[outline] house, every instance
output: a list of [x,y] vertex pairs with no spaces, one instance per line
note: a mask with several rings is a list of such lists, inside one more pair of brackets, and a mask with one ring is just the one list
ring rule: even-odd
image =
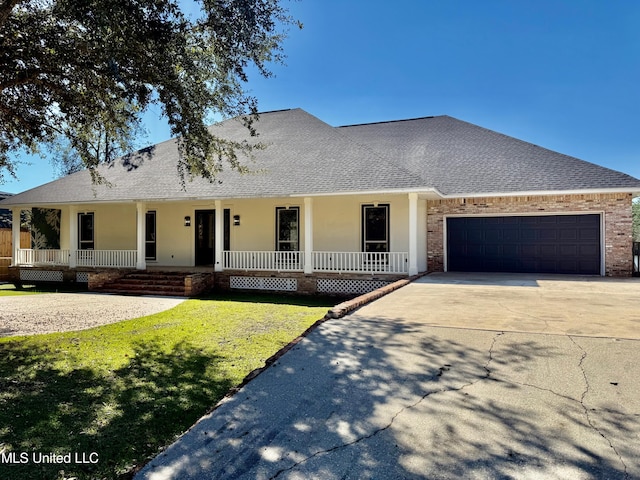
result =
[[[571,157],[447,116],[333,127],[300,109],[262,113],[256,126],[263,148],[242,162],[252,171],[246,175],[227,168],[214,183],[196,177],[181,184],[177,169],[178,150],[175,139],[164,142],[99,168],[110,185],[93,185],[88,172],[79,172],[9,198],[0,204],[17,214],[24,209],[47,209],[60,230],[56,248],[14,249],[11,270],[16,281],[78,281],[97,289],[128,273],[180,270],[190,275],[184,291],[191,294],[213,284],[225,288],[337,293],[354,293],[372,289],[390,281],[424,272],[454,271],[519,272],[623,276],[632,275],[631,201],[640,193],[640,179]],[[210,127],[216,135],[235,140],[247,139],[247,131],[236,118]]]
[[[8,280],[8,267],[11,263],[11,252],[12,248],[11,239],[11,211],[9,210],[0,208],[0,282]],[[0,192],[0,201],[10,196],[11,194],[4,192]]]
[[[0,282],[3,282],[9,279],[8,267],[11,265],[12,257],[12,210],[0,208]],[[28,245],[29,243],[30,235],[28,231],[22,231],[20,235],[21,237],[21,245]],[[5,192],[0,192],[0,201],[11,196],[13,194]]]

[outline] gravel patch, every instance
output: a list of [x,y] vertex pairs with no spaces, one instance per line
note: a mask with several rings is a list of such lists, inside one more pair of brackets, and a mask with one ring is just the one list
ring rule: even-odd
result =
[[157,313],[174,307],[183,302],[186,298],[170,297],[139,297],[90,293],[53,293],[33,295],[0,297],[0,337],[81,330]]

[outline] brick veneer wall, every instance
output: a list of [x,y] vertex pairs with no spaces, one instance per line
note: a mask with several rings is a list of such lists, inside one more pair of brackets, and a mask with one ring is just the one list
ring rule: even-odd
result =
[[429,272],[440,272],[444,270],[444,239],[443,235],[444,215],[483,215],[494,214],[498,215],[524,213],[528,214],[547,213],[578,213],[583,212],[604,213],[605,275],[610,276],[630,276],[632,272],[632,225],[631,194],[621,193],[614,194],[563,195],[545,196],[466,198],[439,200],[431,200],[427,202],[427,252]]

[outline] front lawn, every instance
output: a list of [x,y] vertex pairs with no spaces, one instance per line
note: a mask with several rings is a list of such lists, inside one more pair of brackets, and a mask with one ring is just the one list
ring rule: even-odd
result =
[[20,289],[16,288],[13,284],[0,284],[0,297],[3,296],[26,295],[40,293],[42,293],[33,286],[29,286],[25,288]]
[[[80,332],[0,338],[0,479],[119,478],[169,444],[212,407],[251,371],[264,365],[265,360],[323,316],[333,301],[319,298],[277,297],[265,295],[230,295],[222,297],[187,300],[176,308],[158,314]],[[35,463],[39,455],[50,454],[72,455],[72,463],[53,464]]]

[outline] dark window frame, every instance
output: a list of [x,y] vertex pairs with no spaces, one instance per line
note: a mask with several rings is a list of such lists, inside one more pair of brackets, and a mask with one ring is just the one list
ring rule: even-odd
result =
[[[157,213],[154,209],[149,211],[145,212],[145,260],[150,260],[152,261],[157,260]],[[149,219],[151,215],[153,219],[153,239],[150,241],[148,237],[149,233]],[[149,245],[153,245],[153,255],[149,255]]]
[[[94,212],[79,212],[78,215],[78,250],[95,250],[95,216]],[[91,238],[86,240],[83,236],[83,232],[85,232],[84,223],[85,219],[91,219],[91,223],[89,229],[91,233]]]
[[[363,204],[361,207],[361,252],[368,253],[387,253],[391,251],[390,244],[390,204],[386,203],[380,203],[376,204]],[[382,208],[385,212],[385,241],[375,240],[367,240],[367,230],[366,226],[367,220],[367,210],[373,208]],[[370,252],[367,249],[367,244],[385,244],[385,250],[372,251]]]
[[[275,222],[275,251],[300,251],[300,207],[296,206],[292,206],[288,207],[276,207]],[[297,233],[295,242],[288,240],[280,240],[280,211],[296,211]],[[295,243],[296,249],[283,250],[280,245],[286,243]]]
[[223,251],[229,251],[231,243],[230,235],[231,229],[231,211],[228,207],[223,210]]

